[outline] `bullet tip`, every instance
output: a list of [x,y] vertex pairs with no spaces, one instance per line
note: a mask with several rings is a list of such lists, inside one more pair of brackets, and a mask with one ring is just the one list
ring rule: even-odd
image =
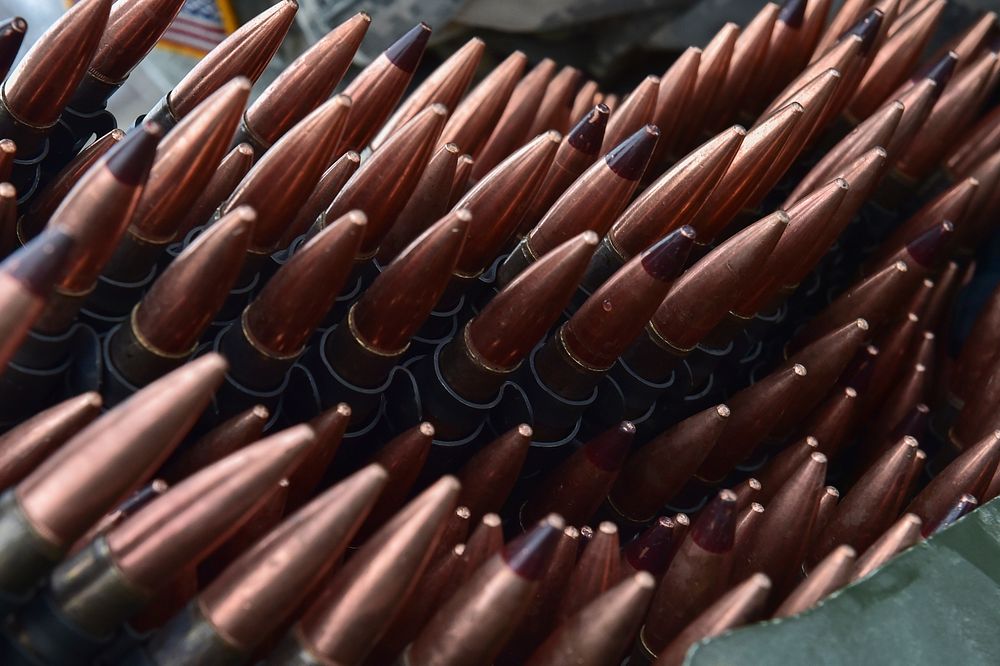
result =
[[687,225],[670,234],[645,251],[641,259],[643,267],[649,275],[663,282],[672,281],[682,273],[695,238],[696,234],[692,227]]
[[569,144],[586,155],[597,155],[601,147],[610,113],[609,107],[605,103],[600,103],[584,116],[570,131],[567,138]]
[[12,155],[16,154],[16,143],[12,140],[8,139],[0,140],[0,152]]
[[242,155],[248,157],[252,157],[254,153],[253,147],[248,143],[245,142],[240,144],[236,147],[236,151]]
[[147,122],[119,143],[107,157],[107,168],[118,181],[126,185],[135,186],[144,182],[155,155],[157,146],[164,134],[163,128],[155,122]]
[[610,169],[621,178],[633,181],[639,180],[645,171],[660,134],[659,128],[651,124],[647,124],[609,151],[605,158],[605,162]]
[[640,589],[652,590],[656,585],[656,580],[654,576],[648,572],[642,571],[634,575],[633,579]]
[[434,438],[435,430],[432,424],[428,422],[422,422],[418,428],[420,433],[424,436],[428,438]]
[[584,449],[589,460],[596,466],[606,471],[614,471],[620,468],[630,448],[636,432],[635,425],[630,421],[625,421],[599,435],[585,444]]
[[722,418],[727,418],[731,415],[731,411],[727,404],[721,404],[716,407],[716,411],[718,416]]
[[778,20],[792,28],[799,28],[803,25],[807,4],[807,0],[786,0],[782,6],[778,16]]
[[517,428],[518,435],[524,438],[529,439],[533,436],[533,429],[527,424],[523,424],[518,425]]
[[524,578],[531,580],[538,580],[544,572],[550,556],[566,525],[562,517],[557,514],[550,514],[533,528],[508,544],[503,551],[503,558],[511,569]]
[[419,63],[431,34],[431,28],[425,23],[421,22],[393,44],[386,49],[385,54],[386,58],[400,69],[407,73],[412,73]]
[[949,82],[956,68],[959,58],[957,52],[950,51],[928,71],[926,78],[931,81],[936,85],[935,96],[939,96]]
[[807,375],[807,370],[804,365],[799,364],[795,364],[792,369],[794,373],[798,376],[803,377]]
[[27,21],[23,17],[17,16],[11,20],[10,28],[16,32],[25,33],[28,27]]

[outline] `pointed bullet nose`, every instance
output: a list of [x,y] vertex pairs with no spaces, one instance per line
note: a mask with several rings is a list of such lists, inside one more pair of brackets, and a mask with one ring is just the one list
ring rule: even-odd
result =
[[420,61],[432,31],[426,23],[421,22],[386,49],[385,55],[388,60],[407,73],[414,72]]
[[807,8],[808,0],[785,0],[778,15],[778,20],[792,28],[798,28],[802,26]]
[[604,136],[610,113],[609,107],[602,103],[596,106],[571,129],[567,136],[568,143],[581,152],[587,155],[597,155],[603,142]]
[[144,123],[141,127],[130,133],[110,151],[106,158],[107,167],[117,180],[126,185],[136,186],[145,182],[155,157],[157,147],[164,134],[162,127],[156,123]]
[[656,576],[665,573],[675,550],[677,523],[668,517],[662,516],[657,519],[655,523],[630,542],[624,549],[623,555],[626,560],[634,569],[648,572]]
[[949,221],[945,221],[933,227],[924,232],[909,242],[906,247],[908,253],[916,263],[925,268],[931,268],[938,259],[952,237],[954,230],[954,225]]
[[663,282],[668,282],[677,278],[684,271],[691,249],[696,238],[695,230],[690,226],[686,225],[673,232],[645,251],[642,257],[642,264],[647,273],[653,277]]
[[737,515],[737,497],[735,493],[729,490],[722,490],[714,497],[709,505],[699,513],[691,529],[691,539],[705,550],[716,553],[723,553],[728,552],[733,548]]
[[514,572],[525,578],[531,580],[538,580],[545,572],[548,562],[560,539],[566,522],[556,514],[550,514],[532,529],[509,543],[503,550],[503,558]]
[[609,168],[620,177],[633,181],[639,180],[644,173],[660,135],[660,130],[654,125],[649,124],[640,129],[616,146],[606,155],[605,160]]
[[620,468],[632,444],[636,431],[635,425],[630,421],[624,421],[618,425],[602,433],[584,445],[584,449],[589,460],[598,467],[607,471],[614,471]]
[[7,274],[21,282],[29,291],[41,297],[47,297],[51,289],[63,274],[68,260],[77,247],[77,240],[56,227],[47,229],[40,235],[5,260],[0,265],[0,273]]
[[866,57],[874,44],[879,32],[884,15],[882,11],[878,9],[871,9],[861,20],[848,30],[845,36],[855,35],[861,39],[861,54]]

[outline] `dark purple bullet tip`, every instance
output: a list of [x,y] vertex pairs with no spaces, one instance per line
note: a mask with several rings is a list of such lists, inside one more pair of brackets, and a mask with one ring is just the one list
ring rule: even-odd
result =
[[77,245],[76,239],[57,228],[49,228],[5,260],[0,265],[0,274],[6,274],[21,282],[30,292],[42,298],[47,297],[53,287],[62,276],[67,267],[67,262]]
[[386,49],[385,54],[388,60],[405,72],[412,73],[417,68],[427,44],[432,30],[426,23],[421,22]]
[[675,522],[667,517],[659,517],[655,523],[626,546],[623,555],[627,562],[635,569],[641,571],[646,571],[656,576],[662,575],[668,567],[675,551],[674,536]]
[[606,127],[610,112],[609,106],[601,103],[585,115],[570,131],[567,137],[569,144],[583,153],[589,155],[597,155],[603,142]]
[[503,558],[513,571],[524,578],[531,580],[539,580],[543,574],[564,527],[564,522],[561,517],[551,514],[530,530],[507,544],[503,551]]
[[954,231],[954,225],[949,221],[945,221],[920,234],[906,245],[906,251],[915,262],[925,268],[931,268],[947,244]]
[[606,164],[617,175],[628,180],[637,181],[642,177],[657,142],[660,132],[655,125],[648,124],[613,148],[605,157]]
[[862,55],[867,55],[872,47],[878,34],[884,16],[882,11],[878,9],[872,9],[860,20],[845,33],[845,36],[856,35],[861,39],[861,51]]
[[623,421],[618,425],[605,431],[584,444],[584,451],[589,461],[597,467],[606,471],[615,471],[619,469],[624,461],[636,433],[636,429],[633,423],[629,421]]
[[115,178],[124,185],[135,186],[145,183],[150,169],[155,157],[157,146],[164,133],[162,127],[155,123],[144,123],[141,127],[129,132],[124,139],[111,149],[105,159],[107,167]]
[[778,20],[792,28],[797,28],[801,27],[804,21],[808,0],[786,0],[782,6],[778,16]]
[[729,490],[721,490],[705,508],[700,512],[691,529],[691,537],[696,544],[705,550],[714,553],[727,553],[733,548],[737,518],[736,504],[738,499],[735,493]]
[[953,51],[949,51],[942,59],[932,64],[926,74],[926,78],[935,82],[936,86],[934,93],[935,97],[939,97],[951,79],[958,62],[958,55]]
[[642,256],[641,263],[647,274],[662,282],[668,282],[677,278],[683,271],[686,265],[690,251],[696,238],[696,231],[691,227],[686,225],[671,233],[646,250]]
[[8,31],[20,33],[25,33],[29,24],[27,22],[24,18],[17,16],[0,23],[0,31]]

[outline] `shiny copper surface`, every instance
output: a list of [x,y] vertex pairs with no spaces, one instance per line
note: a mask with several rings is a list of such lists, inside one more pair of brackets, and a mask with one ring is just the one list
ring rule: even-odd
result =
[[312,497],[327,471],[340,446],[351,416],[351,407],[345,403],[338,404],[322,412],[309,422],[314,431],[316,438],[314,446],[308,451],[296,468],[288,476],[290,485],[287,505],[292,511],[307,503]]
[[600,153],[606,155],[652,121],[659,89],[660,79],[656,76],[647,76],[639,83],[618,108],[614,108],[608,122],[601,148]]
[[118,83],[126,79],[133,68],[150,52],[182,7],[184,0],[129,0],[124,2],[115,2],[111,7],[106,26],[87,69],[87,75],[101,83]]
[[292,223],[288,225],[279,243],[279,247],[287,247],[297,237],[308,230],[319,217],[330,205],[350,178],[354,175],[360,166],[360,156],[356,152],[348,151],[331,164],[323,173],[305,202],[298,210]]
[[908,512],[903,516],[890,528],[867,550],[860,555],[857,561],[851,578],[852,582],[863,578],[885,564],[896,555],[919,541],[922,522],[919,517]]
[[229,196],[253,165],[254,151],[250,144],[242,143],[230,151],[222,160],[203,190],[191,204],[177,226],[177,235],[182,236],[194,227],[208,223],[214,212]]
[[835,549],[812,570],[808,578],[801,583],[786,598],[774,613],[774,618],[790,617],[813,607],[828,595],[847,584],[850,580],[857,556],[855,549],[847,545],[840,545]]
[[446,143],[455,143],[464,153],[476,157],[505,108],[515,86],[522,75],[527,63],[527,57],[521,51],[515,51],[499,64],[478,84],[469,93],[454,109],[441,135],[441,140]]
[[174,484],[235,451],[261,438],[261,434],[271,415],[268,409],[261,405],[257,405],[236,415],[220,424],[190,445],[175,453],[157,474],[168,482]]
[[518,477],[527,454],[532,435],[530,426],[521,424],[498,437],[475,454],[461,469],[457,475],[462,485],[458,503],[469,508],[472,520],[476,520],[487,513],[500,510],[513,488]]
[[551,129],[565,134],[571,129],[571,122],[577,121],[571,114],[573,102],[582,76],[581,71],[572,66],[564,66],[549,82],[534,119],[525,136],[534,136],[540,133]]

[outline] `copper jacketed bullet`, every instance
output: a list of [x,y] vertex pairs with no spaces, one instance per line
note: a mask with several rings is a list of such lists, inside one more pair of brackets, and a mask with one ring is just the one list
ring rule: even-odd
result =
[[338,571],[265,663],[282,664],[292,661],[305,664],[342,663],[361,663],[388,627],[399,604],[413,591],[422,572],[426,569],[433,546],[447,515],[454,509],[459,483],[446,475],[403,508],[392,520],[365,542],[355,555]]
[[679,546],[683,541],[690,527],[690,520],[686,514],[678,513],[672,518],[660,516],[642,532],[622,548],[620,565],[623,577],[641,571],[647,571],[659,580],[667,570]]
[[193,354],[200,338],[222,304],[239,275],[251,236],[256,214],[248,207],[240,207],[218,221],[182,252],[157,279],[143,298],[133,309],[130,318],[112,333],[108,344],[109,356],[117,371],[132,385],[141,387],[179,365]]
[[369,145],[375,151],[394,133],[403,125],[424,109],[434,104],[442,104],[450,112],[454,111],[468,88],[479,64],[485,49],[485,43],[475,36],[467,42],[421,82],[417,87],[403,102],[398,109],[381,128]]
[[314,445],[298,465],[289,475],[290,486],[287,504],[290,510],[295,510],[307,503],[312,497],[338,450],[352,414],[350,406],[344,403],[340,403],[321,413],[309,422],[314,431],[316,438]]
[[[36,660],[67,664],[85,664],[118,627],[147,603],[172,574],[198,560],[238,528],[242,520],[267,499],[264,489],[276,484],[308,444],[313,434],[307,426],[297,426],[261,441],[214,464],[170,489],[57,567],[40,595],[12,620],[19,628],[15,646],[18,652]],[[62,637],[54,641],[45,640],[58,625]]]
[[655,662],[655,666],[681,666],[689,649],[696,642],[709,638],[752,621],[761,614],[772,588],[770,579],[762,573],[755,573],[721,597],[694,620],[659,654]]
[[689,112],[681,122],[678,130],[679,148],[685,150],[695,144],[697,135],[714,129],[705,125],[719,113],[714,109],[721,104],[720,95],[726,80],[736,42],[740,32],[740,26],[730,22],[723,25],[703,49],[699,61],[698,74],[691,95]]
[[80,238],[73,231],[54,228],[46,231],[0,263],[0,306],[4,313],[0,330],[0,367],[5,367],[14,355],[32,327],[44,314],[47,300],[63,278],[67,263],[80,251]]
[[619,532],[614,522],[602,521],[594,531],[594,536],[583,551],[573,570],[558,609],[558,614],[562,621],[575,615],[594,600],[616,584],[620,578]]
[[66,400],[39,413],[0,436],[0,488],[7,488],[19,482],[74,435],[99,415],[102,405],[100,395],[95,392],[89,392]]
[[527,57],[521,51],[515,51],[496,67],[478,84],[469,93],[454,109],[442,133],[441,140],[446,143],[455,143],[464,153],[476,157],[504,110],[513,91],[527,64]]
[[554,76],[547,86],[535,117],[525,136],[533,136],[550,129],[564,133],[569,131],[571,122],[575,120],[571,115],[573,101],[582,76],[580,70],[570,66],[565,66]]
[[196,64],[172,90],[153,107],[147,115],[147,120],[161,123],[168,127],[174,125],[217,89],[235,77],[244,76],[253,83],[260,77],[280,45],[292,24],[298,7],[296,0],[282,0],[244,24],[221,42]]
[[338,153],[350,150],[360,151],[365,147],[392,112],[410,81],[422,57],[431,33],[431,27],[421,22],[388,47],[384,52],[354,78],[343,91],[353,102],[349,122],[338,145]]
[[800,428],[799,433],[812,433],[819,442],[819,450],[832,460],[837,457],[846,441],[852,432],[858,413],[858,391],[849,385],[840,390],[836,390],[822,402]]
[[388,475],[386,485],[370,514],[362,531],[361,537],[366,536],[377,528],[381,526],[397,512],[408,496],[421,471],[429,453],[435,432],[431,424],[424,422],[409,429],[394,438],[379,449],[372,458],[371,462],[378,464],[386,470]]
[[66,549],[118,501],[159,466],[194,422],[223,378],[227,363],[217,355],[208,355],[178,370],[137,393],[127,401],[81,430],[4,496],[1,520],[10,525],[0,569],[0,589],[13,596],[20,596],[54,566]]
[[717,405],[692,416],[653,439],[628,458],[609,497],[610,504],[620,515],[632,521],[642,521],[652,517],[663,506],[678,493],[707,456],[725,428],[731,413],[727,405]]
[[574,526],[586,523],[603,501],[611,487],[628,452],[635,434],[635,427],[631,422],[625,421],[587,441],[575,454],[553,471],[538,485],[536,491],[521,510],[520,517],[523,526],[528,526],[549,512],[558,513]]
[[755,499],[767,506],[774,495],[794,473],[819,447],[819,442],[815,437],[807,436],[802,439],[788,445],[781,451],[767,462],[763,469],[757,472],[762,486],[761,491]]
[[624,580],[597,598],[575,615],[567,619],[524,663],[528,666],[598,666],[615,662],[624,650],[629,639],[638,626],[655,587],[655,579],[645,571]]
[[26,19],[16,16],[0,22],[0,77],[6,78],[22,44],[28,27]]
[[[601,149],[602,154],[609,154],[618,146],[631,136],[642,130],[643,126],[651,123],[659,90],[660,78],[655,76],[647,76],[627,97],[623,103],[616,109],[609,119]],[[655,146],[649,146],[650,155]],[[634,179],[641,178],[641,172]]]
[[75,4],[43,33],[2,84],[3,102],[0,117],[0,135],[18,142],[28,157],[37,153],[41,137],[54,125],[82,79],[99,44],[109,17],[112,0],[86,0]]
[[654,654],[659,653],[700,613],[716,600],[726,589],[733,562],[733,548],[737,518],[736,495],[730,491],[724,490],[719,492],[699,514],[662,580],[645,619],[640,640],[644,648]]
[[972,494],[965,493],[954,503],[944,516],[930,532],[931,536],[945,529],[953,524],[959,519],[971,511],[977,508],[979,502]]
[[859,556],[852,577],[852,581],[863,578],[885,564],[899,553],[920,541],[922,522],[919,517],[911,513],[907,513],[903,516],[891,527],[868,549]]
[[241,143],[230,151],[222,160],[203,190],[191,204],[177,225],[177,234],[180,238],[193,228],[209,222],[214,212],[229,196],[252,167],[254,159],[254,149],[247,143]]
[[500,510],[513,488],[527,454],[532,434],[530,426],[522,424],[500,436],[475,454],[461,469],[457,475],[462,487],[459,497],[459,504],[468,507],[473,521],[478,521],[481,516]]
[[264,90],[246,112],[236,142],[249,141],[259,153],[263,153],[288,130],[328,98],[347,70],[372,20],[365,12],[359,12],[330,31],[283,70],[270,86]]
[[370,465],[328,490],[290,517],[232,564],[181,613],[157,633],[141,649],[153,664],[170,664],[180,660],[221,661],[233,659],[235,655],[247,656],[277,628],[292,616],[303,599],[327,576],[375,500],[385,480],[385,472],[376,466]]
[[651,163],[651,170],[660,169],[677,141],[682,128],[685,113],[699,113],[690,102],[697,78],[702,53],[702,49],[697,47],[687,47],[661,76],[651,123],[657,126],[661,131],[660,139],[657,143]]
[[173,455],[158,472],[158,476],[171,484],[175,484],[203,468],[227,456],[237,450],[261,438],[264,429],[271,415],[265,407],[257,405],[223,422],[188,446],[184,447]]
[[768,2],[761,8],[750,22],[740,31],[733,48],[725,79],[720,88],[713,106],[713,122],[718,126],[749,106],[747,98],[753,96],[759,97],[763,91],[764,77],[768,75],[763,65],[770,49],[770,44],[776,23],[780,15],[786,13],[776,2]]
[[401,662],[407,666],[476,666],[493,661],[520,619],[527,610],[542,575],[563,533],[564,523],[560,517],[552,515],[525,534],[506,545],[504,549],[482,565],[450,599],[440,607],[416,639],[404,652]]
[[323,173],[305,202],[301,205],[292,222],[287,226],[279,243],[278,247],[288,247],[293,240],[305,232],[316,222],[319,217],[330,205],[350,178],[356,173],[360,166],[360,156],[356,152],[348,151],[335,160]]
[[809,577],[793,590],[777,609],[772,617],[779,618],[795,615],[811,608],[827,596],[847,584],[850,580],[857,556],[855,549],[847,545],[840,545],[811,571]]

